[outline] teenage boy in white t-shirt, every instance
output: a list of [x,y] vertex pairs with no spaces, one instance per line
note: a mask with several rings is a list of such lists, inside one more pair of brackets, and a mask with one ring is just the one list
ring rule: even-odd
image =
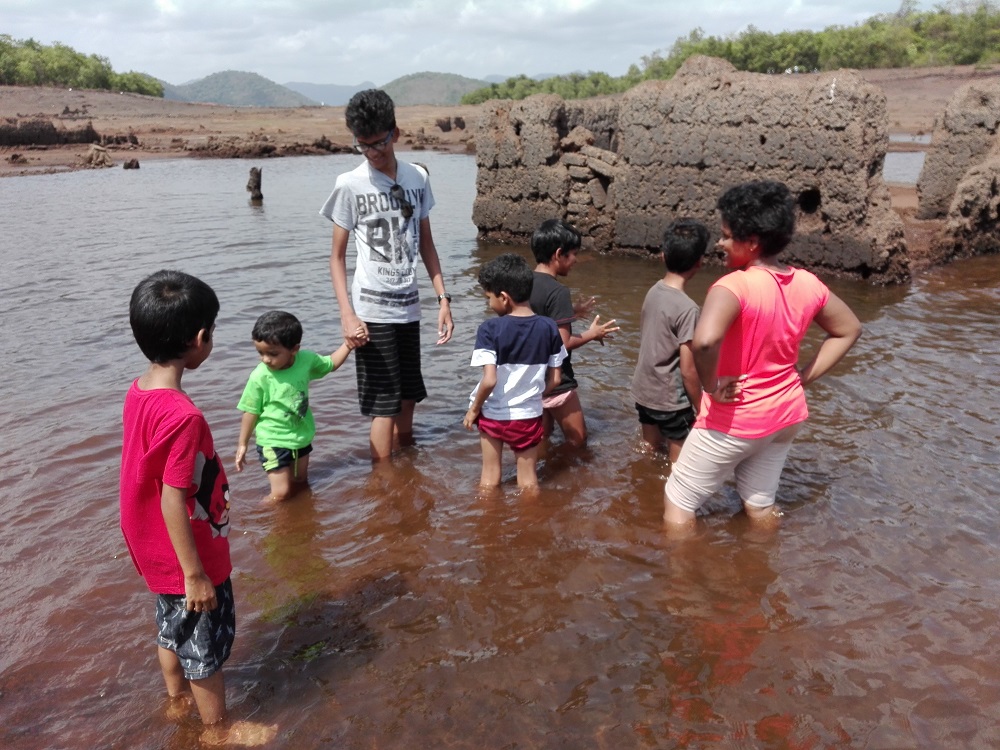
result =
[[[450,303],[451,299],[444,286],[439,260],[432,236],[429,214],[434,202],[427,171],[422,167],[398,161],[393,150],[399,136],[392,99],[382,90],[371,89],[354,94],[345,111],[346,125],[355,137],[355,150],[367,159],[352,171],[340,175],[320,213],[334,223],[330,267],[345,339],[355,345],[360,413],[371,417],[370,444],[372,460],[390,459],[393,448],[412,444],[414,406],[427,396],[420,368],[420,306],[416,275],[416,259],[419,254],[434,287],[439,307],[437,323],[438,344],[448,343],[454,332]],[[349,233],[353,232],[358,253],[351,290],[348,294],[346,257]]]

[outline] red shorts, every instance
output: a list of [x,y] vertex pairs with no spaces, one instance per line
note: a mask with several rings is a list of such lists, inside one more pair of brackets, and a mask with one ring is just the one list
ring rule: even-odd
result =
[[509,446],[517,453],[531,448],[539,444],[544,436],[543,420],[541,416],[530,419],[508,420],[494,420],[480,415],[477,421],[479,431],[488,436],[501,441]]

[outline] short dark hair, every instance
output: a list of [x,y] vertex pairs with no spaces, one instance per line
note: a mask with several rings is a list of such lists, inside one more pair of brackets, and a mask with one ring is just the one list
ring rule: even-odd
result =
[[346,124],[350,132],[356,137],[369,138],[394,129],[396,125],[393,99],[383,91],[378,89],[368,89],[356,93],[350,100],[345,111]]
[[710,234],[706,226],[695,219],[683,218],[674,221],[667,228],[664,234],[662,248],[665,266],[668,271],[680,274],[685,273],[695,267],[704,254],[709,242]]
[[162,364],[181,358],[202,329],[210,334],[219,310],[219,301],[213,289],[198,278],[180,271],[162,270],[145,277],[134,289],[130,299],[129,316],[134,337],[143,354],[152,362]]
[[717,205],[723,221],[728,227],[734,239],[744,241],[757,236],[763,256],[774,256],[781,252],[789,243],[794,233],[795,225],[795,203],[786,185],[777,181],[762,180],[744,183],[731,188],[720,197]]
[[531,250],[537,263],[548,263],[560,248],[566,253],[580,248],[582,240],[580,232],[574,227],[562,219],[551,219],[543,222],[533,234],[531,240]]
[[291,349],[300,344],[302,339],[303,331],[300,321],[293,315],[285,311],[271,310],[259,316],[252,330],[252,339],[257,342],[279,345],[287,349]]
[[505,253],[488,262],[481,267],[478,278],[480,286],[486,291],[498,296],[502,292],[506,292],[515,303],[522,303],[529,300],[533,286],[534,274],[532,269],[523,257],[515,253]]

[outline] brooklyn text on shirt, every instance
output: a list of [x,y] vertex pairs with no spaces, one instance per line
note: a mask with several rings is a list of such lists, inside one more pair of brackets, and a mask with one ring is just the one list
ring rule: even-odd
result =
[[[401,211],[401,204],[386,191],[378,191],[357,195],[355,198],[358,214],[365,217],[369,214],[382,213],[392,211]],[[411,188],[405,190],[406,199],[411,205],[416,206],[420,205],[424,195],[425,188]]]

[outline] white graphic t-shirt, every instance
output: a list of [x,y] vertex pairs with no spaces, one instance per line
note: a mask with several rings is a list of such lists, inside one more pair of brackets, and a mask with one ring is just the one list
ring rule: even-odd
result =
[[[351,289],[352,303],[356,313],[363,321],[377,323],[406,323],[420,320],[420,309],[416,278],[416,266],[419,255],[419,222],[430,214],[434,200],[426,170],[411,164],[398,162],[396,183],[365,161],[352,171],[339,175],[333,191],[319,212],[340,227],[352,231],[358,256]],[[413,206],[412,215],[408,217],[404,201]],[[393,186],[398,184],[402,189],[402,201]]]

